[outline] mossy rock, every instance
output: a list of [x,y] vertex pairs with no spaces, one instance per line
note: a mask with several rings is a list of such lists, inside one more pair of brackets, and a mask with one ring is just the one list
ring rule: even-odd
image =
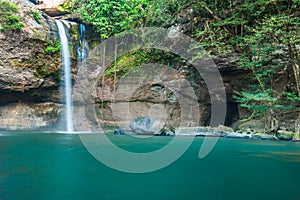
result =
[[230,127],[225,126],[221,125],[217,126],[219,127],[214,128],[215,131],[228,132],[234,132],[234,130]]
[[293,132],[281,130],[279,130],[276,134],[277,138],[281,140],[292,140],[294,136],[295,133]]
[[245,131],[251,129],[256,131],[254,132],[260,132],[264,131],[264,123],[259,120],[249,120],[247,121],[239,120],[235,122],[232,126],[232,127],[234,130],[238,130]]

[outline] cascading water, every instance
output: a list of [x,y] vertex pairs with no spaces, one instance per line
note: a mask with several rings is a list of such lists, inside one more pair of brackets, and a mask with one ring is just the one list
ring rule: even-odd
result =
[[66,32],[66,30],[62,22],[58,20],[55,20],[56,24],[58,28],[60,41],[61,43],[62,66],[63,72],[64,87],[63,87],[65,103],[65,111],[66,129],[67,133],[71,133],[74,132],[73,123],[73,118],[72,97],[72,89],[71,72],[70,55],[68,39]]
[[82,24],[77,25],[79,26],[80,42],[80,44],[77,50],[77,55],[79,63],[80,62],[84,62],[84,59],[87,57],[88,53],[88,47],[87,42],[85,38],[85,26],[86,25]]

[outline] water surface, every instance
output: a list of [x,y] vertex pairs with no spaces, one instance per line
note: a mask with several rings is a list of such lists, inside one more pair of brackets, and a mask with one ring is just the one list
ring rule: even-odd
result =
[[[201,199],[210,200],[261,199],[300,200],[300,173],[300,144],[291,142],[258,141],[239,139],[220,139],[211,153],[203,159],[198,159],[198,153],[204,138],[197,138],[183,156],[171,165],[161,170],[144,174],[132,174],[120,172],[110,168],[95,159],[85,148],[81,142],[78,135],[62,134],[33,134],[6,134],[0,136],[0,200],[27,199],[73,199],[107,199],[111,200],[118,199],[159,199]],[[146,139],[133,139],[126,136],[119,136],[111,135],[110,139],[124,149],[135,152],[146,152],[155,150],[167,144],[172,138],[168,137],[154,137]]]

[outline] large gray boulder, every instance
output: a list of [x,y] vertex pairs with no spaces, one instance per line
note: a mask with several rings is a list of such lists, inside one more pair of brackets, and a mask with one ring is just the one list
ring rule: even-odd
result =
[[152,135],[159,134],[161,133],[165,126],[165,124],[163,120],[155,118],[151,118],[151,117],[146,116],[144,117],[138,117],[134,119],[131,121],[129,126],[135,133],[140,134]]

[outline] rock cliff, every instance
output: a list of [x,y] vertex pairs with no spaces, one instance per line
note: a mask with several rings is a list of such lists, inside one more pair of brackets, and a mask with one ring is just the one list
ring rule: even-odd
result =
[[[24,0],[13,0],[9,2],[15,3],[18,7],[18,12],[15,14],[20,17],[24,27],[19,31],[8,30],[0,31],[0,44],[1,42],[0,53],[1,57],[0,62],[0,129],[17,129],[18,127],[24,129],[34,129],[51,125],[55,125],[59,119],[61,96],[59,89],[61,66],[60,46],[54,19],[37,9],[35,5],[28,1]],[[64,22],[69,30],[69,36],[73,50],[72,53],[72,62],[74,73],[76,70],[76,62],[75,47],[78,46],[78,27],[76,23]],[[24,113],[21,115],[23,120],[20,121],[20,113]],[[20,126],[21,121],[31,123],[23,123]],[[15,128],[12,124],[16,124]]]

